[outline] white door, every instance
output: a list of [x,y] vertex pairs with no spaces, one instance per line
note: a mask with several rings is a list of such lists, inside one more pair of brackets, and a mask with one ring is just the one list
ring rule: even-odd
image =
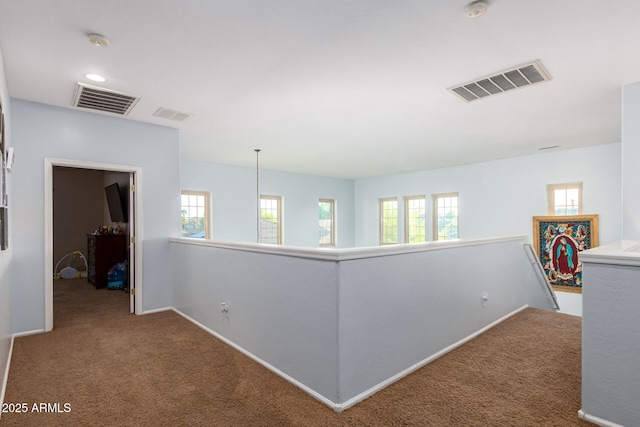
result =
[[129,268],[128,272],[129,276],[130,308],[130,313],[135,313],[135,246],[136,242],[135,225],[135,174],[130,172],[129,179],[129,210],[128,214],[129,224]]

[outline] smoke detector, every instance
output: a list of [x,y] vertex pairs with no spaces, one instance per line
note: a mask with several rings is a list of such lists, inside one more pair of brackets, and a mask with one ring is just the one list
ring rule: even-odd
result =
[[478,0],[468,5],[466,9],[466,13],[468,17],[473,19],[478,18],[484,15],[488,8],[488,2],[485,0]]
[[109,46],[110,42],[108,38],[99,34],[98,34],[93,33],[88,35],[89,42],[93,45],[99,47],[103,47],[105,48]]

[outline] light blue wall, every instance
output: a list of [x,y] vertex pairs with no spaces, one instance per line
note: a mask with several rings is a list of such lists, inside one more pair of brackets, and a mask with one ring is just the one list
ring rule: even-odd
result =
[[[318,198],[334,199],[336,204],[336,247],[353,247],[355,242],[354,206],[353,181],[350,180],[280,172],[261,169],[259,173],[261,194],[281,196],[283,201],[283,243],[292,246],[318,247]],[[182,189],[211,192],[212,208],[212,239],[245,242],[256,242],[256,169],[235,166],[182,159],[181,182]]]
[[172,305],[172,284],[167,267],[170,255],[168,238],[179,236],[179,190],[180,175],[178,130],[140,123],[118,118],[12,99],[13,142],[17,159],[13,176],[13,189],[9,197],[13,219],[13,272],[11,304],[15,309],[12,314],[14,332],[37,330],[45,328],[44,308],[44,158],[79,160],[100,163],[136,166],[142,168],[141,174],[143,229],[143,311]]
[[[11,301],[11,282],[10,265],[12,258],[12,240],[8,250],[0,251],[0,402],[2,402],[4,397],[4,386],[6,379],[5,375],[9,360],[9,355],[11,344],[11,336],[12,332],[11,321],[12,308]],[[0,101],[2,105],[5,118],[5,142],[6,146],[11,146],[11,125],[10,102],[6,81],[2,52],[0,49]],[[11,191],[11,177],[9,174],[8,178],[7,191]],[[9,218],[11,224],[12,216],[10,213]]]
[[638,120],[640,113],[640,81],[623,87],[623,93],[622,144],[622,158],[623,186],[622,194],[623,210],[623,240],[640,240],[640,195],[637,188],[640,183],[640,134],[640,124]]
[[[249,243],[214,243],[192,239],[181,239],[171,242],[173,270],[176,287],[175,309],[246,352],[263,364],[337,410],[353,404],[427,362],[441,351],[461,343],[492,323],[526,305],[550,309],[551,301],[539,278],[529,275],[531,267],[524,245],[526,238],[522,237],[461,242],[445,242],[360,249],[321,249],[274,247]],[[495,274],[509,265],[510,274]],[[228,304],[228,314],[221,312],[221,303]],[[484,305],[481,296],[486,293],[488,299]]]
[[[356,233],[355,242],[356,246],[378,245],[378,199],[384,197],[398,197],[402,208],[402,196],[427,195],[428,232],[427,239],[432,240],[432,210],[431,196],[438,193],[458,192],[460,205],[460,238],[471,238],[510,235],[532,235],[532,217],[546,215],[546,184],[583,182],[583,214],[599,214],[599,228],[600,245],[621,239],[621,147],[619,143],[586,148],[551,152],[536,155],[398,175],[355,180]],[[402,229],[402,210],[400,220]],[[404,238],[400,232],[401,243]]]

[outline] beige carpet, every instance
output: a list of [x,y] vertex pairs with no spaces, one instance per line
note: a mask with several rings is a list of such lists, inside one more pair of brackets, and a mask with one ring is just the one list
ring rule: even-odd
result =
[[[56,281],[54,296],[54,332],[17,338],[14,347],[5,403],[27,403],[28,413],[4,413],[0,419],[1,426],[175,426],[180,425],[201,426],[593,426],[578,418],[580,391],[581,318],[527,309],[459,348],[342,413],[337,413],[171,311],[136,317],[128,314],[128,296],[120,291],[97,290],[82,280]],[[32,411],[33,403],[59,404],[60,411],[71,412],[49,413]]]

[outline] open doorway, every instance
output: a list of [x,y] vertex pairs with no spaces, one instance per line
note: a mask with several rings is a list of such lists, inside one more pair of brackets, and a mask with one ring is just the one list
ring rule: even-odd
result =
[[[139,168],[116,165],[89,163],[80,161],[45,159],[45,330],[53,330],[53,294],[54,278],[60,269],[58,261],[76,252],[80,252],[87,263],[86,269],[79,265],[78,270],[86,270],[82,275],[89,276],[91,286],[97,289],[107,287],[107,270],[112,269],[110,263],[120,263],[126,266],[126,288],[115,292],[127,292],[121,310],[136,313],[141,313],[141,249],[136,242],[139,218],[139,195],[136,186],[141,176]],[[115,246],[110,248],[98,249],[96,242]],[[114,198],[113,188],[121,189],[120,197]],[[109,193],[112,201],[106,200]],[[116,201],[120,202],[119,206],[113,205]]]

